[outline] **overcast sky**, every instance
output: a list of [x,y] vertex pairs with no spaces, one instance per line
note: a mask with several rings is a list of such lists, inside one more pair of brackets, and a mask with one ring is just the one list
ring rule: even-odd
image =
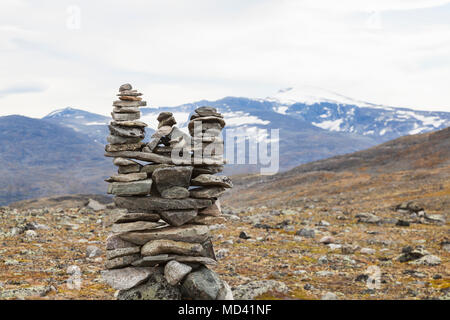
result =
[[129,82],[143,93],[150,106],[160,105],[171,106],[206,99],[218,99],[226,96],[265,97],[273,95],[282,88],[304,84],[321,87],[350,97],[380,104],[426,110],[450,111],[450,0],[188,0],[135,1],[93,0],[86,1],[44,0],[0,0],[0,115],[14,114],[41,117],[54,110],[68,106],[108,115],[117,90],[122,83]]

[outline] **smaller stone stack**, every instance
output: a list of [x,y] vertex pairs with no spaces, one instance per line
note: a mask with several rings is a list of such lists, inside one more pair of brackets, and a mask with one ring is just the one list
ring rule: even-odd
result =
[[141,106],[145,106],[146,102],[140,97],[143,94],[133,90],[131,84],[124,84],[119,89],[118,100],[113,102],[113,111],[111,114],[113,119],[109,126],[110,134],[107,138],[109,145],[106,146],[106,151],[110,152],[123,151],[129,151],[140,150],[144,144],[142,141],[145,137],[145,128],[147,125],[139,120],[141,114],[139,108]]
[[[145,144],[141,141],[145,138],[145,128],[147,125],[139,120],[141,114],[139,110],[139,106],[145,106],[146,102],[141,100],[142,93],[137,92],[137,90],[133,90],[131,84],[125,84],[120,86],[118,96],[119,100],[113,102],[113,112],[111,113],[113,120],[109,124],[110,135],[106,138],[109,143],[104,149],[108,152],[113,152],[134,151],[141,150]],[[109,184],[108,193],[118,195],[144,195],[149,194],[152,182],[148,179],[146,174],[140,172],[141,165],[133,160],[118,157],[113,160],[114,165],[118,166],[118,175],[115,175],[106,180]]]
[[[194,113],[191,117],[188,126],[189,132],[192,137],[192,141],[194,156],[194,164],[203,165],[208,164],[215,164],[222,161],[223,163],[223,140],[221,136],[222,130],[225,126],[225,122],[222,114],[218,113],[215,108],[205,106],[196,109]],[[223,170],[223,166],[216,166],[215,171],[219,172]]]
[[191,185],[199,187],[190,191],[192,197],[213,199],[213,205],[200,211],[200,214],[211,216],[221,216],[221,211],[220,200],[218,199],[227,189],[232,187],[231,180],[225,176],[216,176],[212,174],[222,172],[224,160],[223,156],[224,144],[222,137],[222,130],[225,126],[225,122],[222,114],[218,113],[216,108],[205,106],[196,109],[194,113],[191,117],[188,126],[189,131],[192,137],[193,153],[194,153],[193,162],[194,170]]

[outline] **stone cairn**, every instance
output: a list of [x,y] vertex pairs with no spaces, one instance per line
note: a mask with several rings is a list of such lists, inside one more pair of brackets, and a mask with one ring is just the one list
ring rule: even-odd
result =
[[103,279],[116,290],[116,298],[122,300],[143,299],[147,300],[160,299],[232,299],[232,293],[226,282],[222,281],[216,273],[206,266],[217,264],[209,230],[211,225],[224,222],[218,197],[233,185],[228,177],[213,175],[222,171],[224,162],[221,132],[225,124],[223,117],[215,108],[203,107],[196,109],[189,122],[189,135],[175,126],[176,120],[171,112],[161,112],[158,117],[159,124],[149,143],[143,143],[146,124],[140,121],[139,107],[147,105],[140,95],[130,84],[124,84],[119,89],[118,100],[113,103],[114,108],[105,156],[114,158],[113,162],[118,168],[118,174],[106,179],[109,184],[108,193],[114,195],[115,208],[106,219],[105,225],[112,229],[106,244],[107,253],[106,270],[102,271]]

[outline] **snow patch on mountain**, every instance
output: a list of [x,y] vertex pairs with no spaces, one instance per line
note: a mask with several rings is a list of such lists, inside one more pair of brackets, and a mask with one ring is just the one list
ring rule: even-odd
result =
[[94,122],[96,121],[92,122],[85,123],[83,124],[89,126],[96,125],[105,125],[109,124],[109,121],[101,122]]
[[[390,108],[358,100],[318,87],[307,85],[300,85],[295,87],[290,87],[279,90],[274,96],[267,97],[266,100],[288,106],[297,103],[302,103],[308,105],[319,104],[324,102],[347,105],[355,105],[361,107],[377,107]],[[278,108],[277,112],[281,113],[286,110]]]
[[229,126],[240,126],[250,124],[257,124],[266,125],[270,123],[270,121],[261,119],[256,116],[253,116],[248,113],[240,111],[236,111],[238,112],[229,112],[223,113],[223,115],[226,121],[228,127]]
[[318,123],[312,122],[312,124],[323,129],[331,131],[342,131],[340,127],[344,120],[345,119],[336,119],[338,120],[333,120],[325,121]]

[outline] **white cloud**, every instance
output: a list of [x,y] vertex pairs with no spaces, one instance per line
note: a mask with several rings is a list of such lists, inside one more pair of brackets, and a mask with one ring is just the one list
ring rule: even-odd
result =
[[[401,0],[286,1],[282,0],[216,1],[205,0],[189,1],[85,1],[15,1],[5,0],[0,3],[0,67],[2,71],[0,91],[22,84],[38,84],[43,90],[4,95],[0,99],[0,114],[20,113],[32,116],[42,116],[57,108],[70,106],[108,115],[119,84],[129,82],[143,92],[150,105],[176,105],[202,99],[216,99],[226,96],[264,97],[273,95],[280,88],[304,83],[328,89],[356,99],[387,105],[450,111],[448,84],[450,80],[450,22],[439,17],[442,10],[450,14],[449,1],[429,0]],[[78,5],[80,9],[80,30],[67,29],[68,5]],[[399,15],[405,11],[412,13],[400,19]],[[423,23],[417,17],[429,17]]]

